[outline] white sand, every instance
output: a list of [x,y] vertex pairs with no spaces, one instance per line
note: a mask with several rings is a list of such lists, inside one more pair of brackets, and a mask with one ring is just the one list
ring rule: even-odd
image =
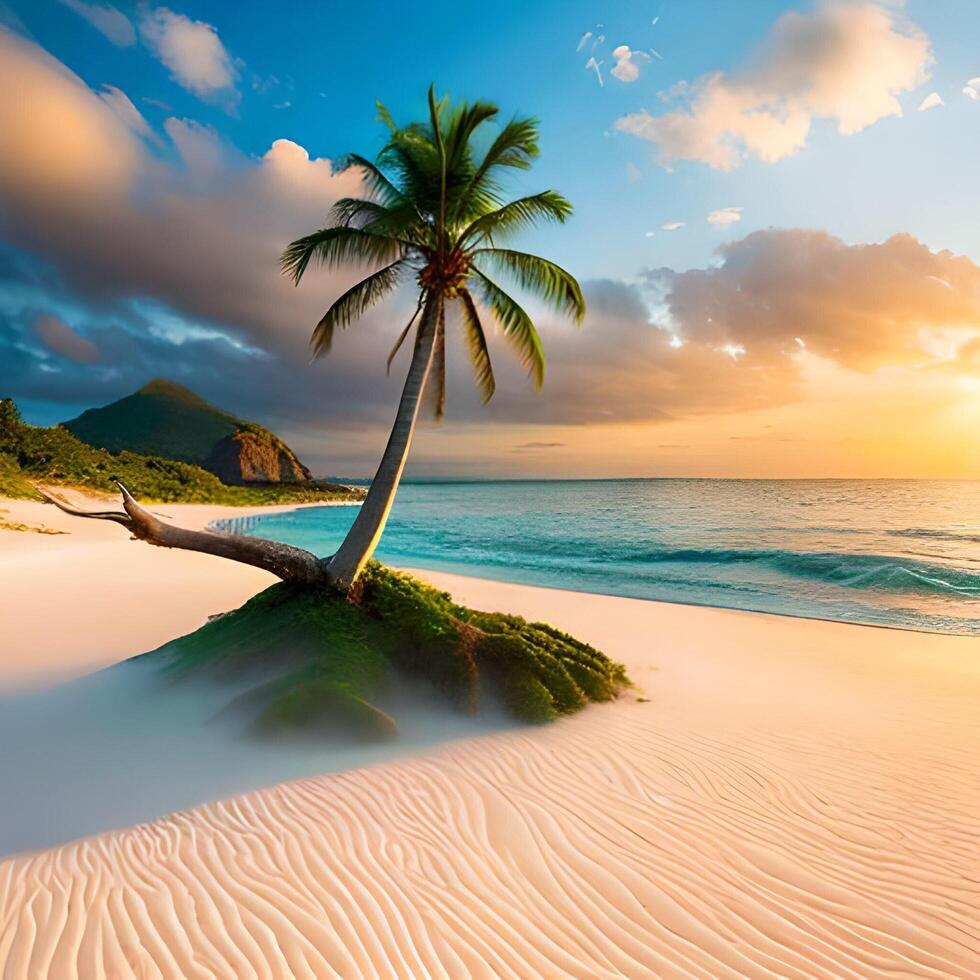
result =
[[[0,975],[7,977],[490,977],[879,977],[980,976],[980,644],[972,640],[537,589],[427,573],[464,602],[544,618],[593,642],[627,663],[649,704],[632,696],[547,727],[463,741],[409,760],[279,786],[0,864]],[[110,659],[87,638],[123,606],[142,612],[111,628],[122,657],[194,626],[209,612],[234,605],[266,579],[225,562],[130,544],[118,527],[83,524],[85,542],[0,531],[0,570],[16,574],[19,604],[2,610],[6,677],[24,676],[22,658],[56,656],[58,669],[80,669]],[[102,555],[106,567],[93,573],[91,556]]]
[[[237,607],[244,598],[275,582],[274,577],[260,570],[209,556],[153,547],[141,542],[130,542],[124,528],[111,522],[82,520],[62,513],[52,505],[0,498],[0,520],[69,532],[57,535],[0,530],[0,578],[4,642],[0,643],[0,688],[82,674],[154,648],[205,623],[208,615]],[[169,515],[185,527],[202,528],[218,518],[291,508],[252,508],[159,504],[149,508],[158,515]],[[119,509],[118,499],[93,500],[76,493],[60,491],[76,505],[88,509]]]

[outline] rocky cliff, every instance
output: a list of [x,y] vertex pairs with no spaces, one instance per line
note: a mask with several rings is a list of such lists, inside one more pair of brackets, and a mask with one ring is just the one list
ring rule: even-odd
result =
[[255,427],[244,427],[220,440],[202,465],[225,483],[233,485],[257,482],[301,484],[313,481],[312,474],[286,445],[269,431]]

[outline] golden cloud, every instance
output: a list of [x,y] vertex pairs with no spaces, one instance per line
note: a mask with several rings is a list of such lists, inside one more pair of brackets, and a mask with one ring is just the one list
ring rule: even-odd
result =
[[660,162],[667,166],[678,160],[700,161],[716,169],[731,170],[749,155],[772,163],[804,147],[813,118],[834,119],[841,134],[853,134],[888,116],[902,115],[898,94],[912,90],[926,80],[932,59],[928,37],[891,7],[877,3],[832,2],[819,5],[812,13],[789,12],[781,16],[751,63],[729,75],[717,72],[702,77],[692,87],[682,83],[664,98],[691,93],[690,105],[657,115],[644,111],[620,117],[614,128],[642,138],[658,146]]

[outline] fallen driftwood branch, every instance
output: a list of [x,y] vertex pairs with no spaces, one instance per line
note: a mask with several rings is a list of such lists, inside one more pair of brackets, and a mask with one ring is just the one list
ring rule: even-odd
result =
[[64,512],[76,517],[112,521],[125,527],[135,538],[156,546],[200,552],[251,565],[268,571],[285,582],[306,586],[326,586],[331,584],[327,569],[329,559],[322,559],[303,549],[266,539],[223,532],[187,529],[162,521],[139,504],[121,483],[117,483],[123,499],[123,511],[87,511],[74,507],[37,484],[35,488],[45,500]]

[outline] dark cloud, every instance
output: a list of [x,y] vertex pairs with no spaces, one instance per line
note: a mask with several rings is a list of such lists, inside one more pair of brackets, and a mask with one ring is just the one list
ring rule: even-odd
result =
[[[309,363],[307,337],[323,311],[356,274],[313,270],[298,290],[279,275],[278,255],[288,241],[319,226],[337,197],[359,192],[359,173],[335,174],[329,160],[311,159],[300,145],[279,139],[261,159],[247,158],[194,120],[167,119],[165,149],[122,91],[101,99],[60,63],[26,40],[0,31],[0,91],[13,97],[0,99],[0,238],[0,278],[8,283],[0,310],[0,392],[25,400],[74,406],[107,402],[132,391],[153,376],[171,377],[231,411],[316,440],[345,439],[372,457],[399,395],[407,348],[386,377],[383,358],[411,310],[409,297],[387,303],[337,338],[328,360]],[[820,231],[770,229],[725,246],[710,269],[646,271],[635,284],[605,279],[583,283],[589,311],[581,329],[547,314],[538,316],[547,362],[545,389],[537,393],[487,318],[498,390],[487,407],[473,384],[461,334],[450,321],[448,415],[451,420],[503,427],[653,421],[769,407],[798,399],[805,391],[805,361],[815,356],[854,370],[915,363],[924,358],[923,331],[966,330],[980,322],[980,269],[966,258],[933,251],[906,234],[877,245],[850,245]],[[975,342],[958,334],[961,361],[977,357]],[[545,451],[547,431],[537,445],[517,443],[514,452]]]
[[89,364],[99,359],[99,349],[91,341],[75,332],[70,326],[56,316],[49,314],[39,314],[34,320],[33,327],[37,336],[49,350],[75,363]]
[[244,417],[269,421],[286,428],[328,415],[337,427],[383,425],[389,421],[398,392],[395,384],[388,386],[387,395],[355,373],[340,373],[326,385],[323,365],[299,365],[267,352],[243,346],[220,334],[176,340],[156,332],[151,322],[131,313],[127,323],[84,324],[84,335],[51,314],[28,309],[12,317],[0,317],[0,394],[24,401],[44,401],[67,406],[63,418],[78,405],[104,404],[135,391],[153,377],[166,377],[183,384],[219,406]]
[[[307,334],[337,290],[351,281],[352,275],[317,275],[296,290],[279,272],[279,254],[289,241],[320,226],[336,198],[357,192],[361,179],[356,171],[334,175],[330,160],[311,160],[302,146],[278,139],[260,160],[247,158],[225,144],[210,130],[190,120],[169,119],[165,125],[176,161],[170,164],[149,153],[140,136],[146,123],[122,92],[107,103],[41,48],[11,34],[0,31],[0,88],[13,96],[0,101],[0,124],[5,134],[0,156],[0,235],[4,240],[48,258],[77,295],[91,304],[109,306],[134,297],[150,296],[192,317],[221,325],[263,346],[304,357]],[[118,111],[125,98],[125,116]]]

